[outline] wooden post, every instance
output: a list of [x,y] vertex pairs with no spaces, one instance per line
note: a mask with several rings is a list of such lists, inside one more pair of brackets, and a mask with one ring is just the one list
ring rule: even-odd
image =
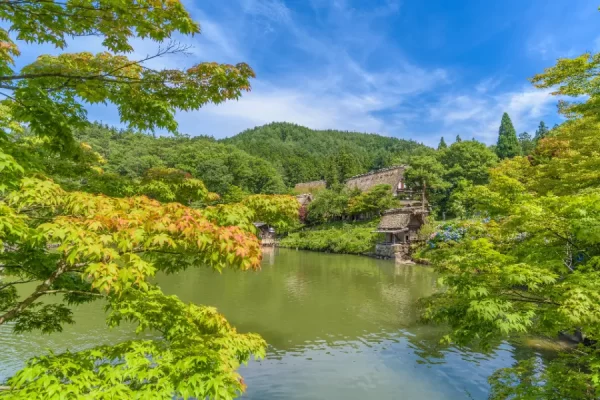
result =
[[424,181],[423,185],[422,198],[422,211],[425,211],[425,196],[426,184]]

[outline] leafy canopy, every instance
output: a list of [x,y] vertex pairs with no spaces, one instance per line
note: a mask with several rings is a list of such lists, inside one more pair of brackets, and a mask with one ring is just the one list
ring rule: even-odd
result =
[[[200,27],[191,18],[179,1],[137,0],[82,2],[78,0],[54,1],[5,1],[0,14],[8,29],[0,29],[0,38],[3,43],[0,53],[0,87],[13,92],[5,95],[12,119],[27,124],[35,135],[51,138],[50,145],[64,152],[75,152],[73,131],[87,124],[84,104],[111,103],[117,107],[122,122],[136,128],[153,131],[158,128],[176,132],[177,126],[174,116],[175,110],[195,110],[209,102],[218,103],[239,97],[241,92],[250,88],[249,79],[255,75],[247,64],[221,65],[211,62],[198,64],[184,70],[174,69],[157,70],[144,65],[149,59],[184,51],[184,48],[174,43],[165,44],[153,55],[141,60],[133,60],[122,54],[134,51],[130,41],[137,38],[159,41],[170,38],[173,33],[190,34],[199,33]],[[61,48],[66,48],[68,38],[82,36],[99,36],[108,51],[96,54],[87,52],[52,55],[41,55],[32,63],[17,71],[12,68],[21,51],[10,36],[8,31],[15,32],[17,39],[30,43],[49,43]]]
[[597,344],[600,337],[600,174],[600,125],[597,118],[591,116],[571,120],[554,129],[552,135],[540,139],[531,156],[506,159],[491,170],[490,183],[468,189],[471,195],[462,198],[489,218],[463,221],[456,226],[457,235],[449,240],[431,242],[425,253],[441,276],[446,289],[426,301],[425,319],[450,324],[453,332],[445,339],[462,344],[477,342],[485,346],[496,346],[505,338],[526,335],[556,338],[559,332],[572,333],[577,330],[586,341],[576,349],[562,351],[559,357],[542,364],[533,360],[520,361],[513,367],[497,371],[490,379],[493,399],[542,398],[597,399],[600,392],[600,361]]
[[[214,308],[184,303],[175,296],[166,296],[151,280],[158,271],[168,273],[191,267],[206,266],[219,271],[223,269],[257,270],[262,257],[253,226],[237,222],[237,210],[244,209],[248,218],[261,217],[284,225],[297,215],[298,203],[290,196],[249,198],[227,209],[196,209],[186,206],[215,200],[202,181],[180,168],[149,164],[134,181],[101,169],[107,160],[86,144],[77,142],[73,135],[86,125],[84,104],[110,102],[117,106],[123,122],[138,128],[176,130],[174,111],[196,109],[208,102],[218,103],[235,97],[248,88],[253,72],[245,63],[236,66],[205,63],[183,70],[155,70],[144,66],[144,60],[132,60],[119,53],[132,52],[131,41],[136,38],[160,41],[175,33],[192,34],[200,31],[178,0],[18,1],[4,2],[0,17],[17,38],[26,42],[50,43],[62,49],[73,36],[99,36],[108,51],[95,55],[87,53],[65,53],[54,56],[43,55],[17,72],[12,66],[20,51],[5,30],[1,30],[0,86],[11,92],[0,105],[0,273],[0,324],[10,324],[17,333],[36,330],[47,333],[60,332],[64,324],[73,323],[71,306],[103,298],[108,309],[107,322],[112,327],[126,320],[137,325],[136,333],[153,332],[154,340],[138,339],[107,346],[97,346],[75,353],[41,355],[29,361],[27,366],[6,382],[10,389],[0,391],[1,398],[212,398],[227,399],[241,395],[245,386],[236,369],[252,356],[263,357],[266,345],[257,334],[239,334]],[[158,57],[182,50],[177,45],[168,44],[157,52]],[[36,287],[28,292],[19,288],[35,281]],[[67,190],[86,186],[88,192]],[[108,197],[114,192],[128,197]]]

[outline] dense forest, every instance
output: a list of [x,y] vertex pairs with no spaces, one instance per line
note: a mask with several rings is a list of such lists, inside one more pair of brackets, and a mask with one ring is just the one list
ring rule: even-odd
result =
[[272,123],[267,125],[247,130],[223,141],[234,145],[250,154],[268,161],[281,173],[286,184],[292,186],[299,182],[324,179],[331,184],[341,182],[349,177],[372,170],[406,162],[412,152],[427,147],[414,141],[371,134],[333,130],[314,130],[291,123]]
[[[317,131],[289,123],[274,123],[248,130],[226,140],[218,140],[208,136],[189,136],[183,135],[153,136],[127,129],[118,129],[95,122],[88,127],[76,131],[74,136],[77,141],[87,144],[103,158],[102,167],[105,173],[111,175],[114,181],[121,179],[125,181],[140,179],[152,168],[173,168],[188,173],[204,182],[208,190],[219,194],[225,199],[238,199],[245,194],[272,194],[289,192],[295,183],[324,178],[333,185],[351,176],[395,164],[407,162],[411,156],[431,149],[415,142],[372,134],[336,131]],[[73,188],[85,189],[73,182]]]
[[107,161],[103,166],[106,172],[131,179],[141,178],[150,168],[174,168],[186,172],[203,181],[209,190],[225,196],[232,195],[241,191],[248,193],[284,193],[286,189],[281,177],[270,163],[258,157],[252,156],[231,145],[221,143],[210,137],[204,136],[190,137],[181,135],[156,137],[127,130],[122,131],[96,124],[77,133],[76,138],[80,141],[88,144]]

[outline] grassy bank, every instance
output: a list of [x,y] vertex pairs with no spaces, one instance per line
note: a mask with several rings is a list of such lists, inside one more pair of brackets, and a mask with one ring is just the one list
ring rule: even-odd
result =
[[350,223],[338,222],[325,224],[295,232],[280,240],[279,244],[281,247],[294,248],[317,251],[353,254],[365,254],[373,251],[377,240],[377,234],[371,232],[377,227],[378,220],[365,222],[355,223]]

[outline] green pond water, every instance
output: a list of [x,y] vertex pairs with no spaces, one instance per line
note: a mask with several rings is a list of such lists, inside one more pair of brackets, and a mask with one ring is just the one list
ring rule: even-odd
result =
[[[463,349],[436,347],[443,329],[418,324],[415,302],[435,289],[436,280],[432,271],[424,266],[398,265],[393,262],[347,255],[337,255],[282,249],[266,249],[261,272],[245,272],[225,271],[222,275],[201,267],[173,275],[158,276],[157,280],[166,293],[179,295],[182,300],[216,306],[239,331],[260,333],[270,345],[266,359],[252,362],[241,370],[249,389],[243,398],[264,400],[284,399],[486,399],[488,394],[487,378],[495,369],[511,365],[520,352],[509,345],[502,346],[489,355]],[[77,350],[101,343],[114,343],[134,337],[131,325],[109,330],[105,325],[102,304],[98,302],[80,306],[75,311],[76,324],[67,326],[62,333],[47,335],[36,334],[13,335],[8,326],[0,326],[0,382],[22,367],[27,359],[50,349],[54,351]]]

